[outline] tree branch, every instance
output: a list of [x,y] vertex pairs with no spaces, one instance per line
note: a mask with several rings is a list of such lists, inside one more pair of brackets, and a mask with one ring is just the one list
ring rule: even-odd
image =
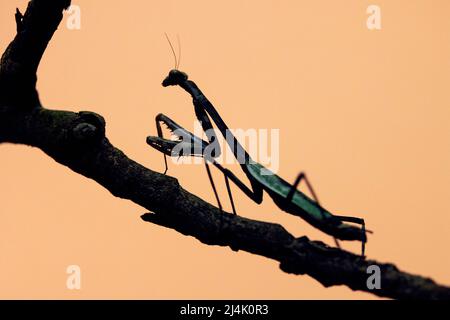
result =
[[[281,270],[288,273],[309,275],[327,287],[335,285],[345,285],[354,290],[366,291],[379,296],[402,299],[450,299],[450,288],[436,283],[430,279],[402,272],[393,265],[365,259],[346,251],[329,247],[321,242],[309,240],[305,237],[295,238],[280,225],[253,220],[225,213],[182,188],[176,179],[150,170],[132,160],[109,142],[105,135],[105,121],[100,115],[90,112],[74,112],[50,110],[41,107],[35,87],[37,67],[46,47],[62,18],[62,11],[70,5],[70,0],[31,0],[23,17],[17,10],[16,19],[18,33],[5,52],[0,63],[0,142],[18,143],[38,147],[55,160],[80,174],[96,181],[110,191],[114,196],[130,200],[153,212],[142,216],[143,220],[163,226],[193,237],[208,245],[228,246],[235,250],[242,250],[279,261]],[[367,268],[371,265],[378,265],[381,270],[381,290],[370,290],[367,286]]]

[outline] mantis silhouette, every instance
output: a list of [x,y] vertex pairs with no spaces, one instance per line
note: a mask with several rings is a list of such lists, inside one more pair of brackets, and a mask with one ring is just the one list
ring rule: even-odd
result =
[[[361,241],[362,245],[362,256],[364,257],[367,238],[366,233],[371,231],[366,230],[364,219],[355,217],[334,215],[322,207],[314,190],[305,173],[301,172],[297,177],[292,185],[260,164],[254,161],[231,132],[215,108],[193,81],[189,80],[187,74],[178,70],[178,65],[175,53],[175,69],[171,70],[162,83],[163,87],[174,86],[179,86],[192,96],[196,116],[206,134],[208,141],[204,141],[187,130],[168,117],[162,114],[155,116],[158,137],[151,136],[147,137],[147,144],[164,154],[165,168],[165,174],[168,168],[166,156],[176,157],[185,156],[199,156],[205,158],[205,166],[219,207],[222,211],[222,206],[209,168],[208,161],[224,174],[227,189],[234,215],[236,212],[230,185],[230,180],[251,199],[258,204],[262,203],[264,191],[270,196],[278,207],[286,212],[300,217],[318,229],[334,238],[336,245],[340,248],[338,240]],[[214,148],[212,152],[205,152],[211,145],[217,143],[217,137],[212,124],[211,119],[228,144],[250,183],[250,188],[232,172],[221,165],[215,160],[221,149]],[[161,124],[165,124],[179,139],[178,141],[164,138]],[[312,196],[313,200],[297,189],[301,181],[304,181]],[[345,223],[346,222],[361,224],[361,228]]]

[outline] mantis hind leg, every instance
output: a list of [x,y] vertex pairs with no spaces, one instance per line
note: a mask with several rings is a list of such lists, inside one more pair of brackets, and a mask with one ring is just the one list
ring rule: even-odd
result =
[[[307,187],[312,196],[314,201],[318,204],[322,215],[322,217],[325,221],[326,218],[324,214],[323,210],[317,195],[312,186],[312,185],[307,177],[305,172],[300,172],[297,177],[288,194],[286,198],[287,202],[291,202],[298,187],[302,180],[304,180]],[[340,249],[341,247],[337,238],[333,237],[335,243],[338,248]]]
[[362,245],[361,250],[361,256],[364,257],[365,255],[365,245],[367,241],[366,236],[367,232],[372,232],[367,230],[366,229],[365,223],[364,219],[355,217],[345,216],[334,216],[340,219],[342,221],[350,222],[358,224],[362,225],[361,226],[361,231],[364,236],[363,240],[361,241]]

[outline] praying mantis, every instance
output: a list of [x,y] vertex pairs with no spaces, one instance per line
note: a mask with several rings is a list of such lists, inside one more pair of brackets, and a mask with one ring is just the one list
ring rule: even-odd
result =
[[[367,241],[367,234],[372,232],[365,229],[365,219],[355,217],[335,215],[323,208],[306,174],[302,172],[298,175],[292,185],[280,177],[252,159],[229,129],[213,105],[194,82],[188,78],[187,74],[178,70],[179,64],[175,52],[170,44],[175,57],[175,69],[172,69],[162,83],[163,87],[178,86],[185,90],[192,98],[196,117],[200,123],[207,136],[207,142],[196,136],[165,115],[160,113],[155,117],[158,136],[148,136],[146,141],[148,145],[164,154],[165,169],[164,174],[166,174],[168,166],[166,157],[197,156],[205,158],[205,165],[220,211],[222,208],[208,163],[212,163],[224,176],[228,194],[234,215],[236,211],[231,191],[230,180],[248,197],[258,204],[262,203],[264,191],[268,194],[280,209],[290,214],[300,217],[316,228],[333,237],[337,246],[340,247],[338,240],[355,241],[361,241],[361,256],[365,258],[365,245]],[[223,137],[227,137],[226,141],[239,163],[242,170],[250,182],[250,188],[232,172],[218,163],[216,159],[221,151],[216,148],[211,152],[205,152],[211,145],[217,143],[217,136],[213,128],[213,122]],[[172,140],[164,138],[161,124],[165,124],[170,131],[180,139]],[[301,181],[304,181],[311,195],[312,199],[297,189]],[[344,222],[359,224],[360,228]]]

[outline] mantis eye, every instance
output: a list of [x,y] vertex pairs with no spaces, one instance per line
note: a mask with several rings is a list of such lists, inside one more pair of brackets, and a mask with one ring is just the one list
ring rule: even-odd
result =
[[172,79],[176,79],[177,77],[177,75],[178,71],[174,69],[170,71],[168,77],[166,78]]

